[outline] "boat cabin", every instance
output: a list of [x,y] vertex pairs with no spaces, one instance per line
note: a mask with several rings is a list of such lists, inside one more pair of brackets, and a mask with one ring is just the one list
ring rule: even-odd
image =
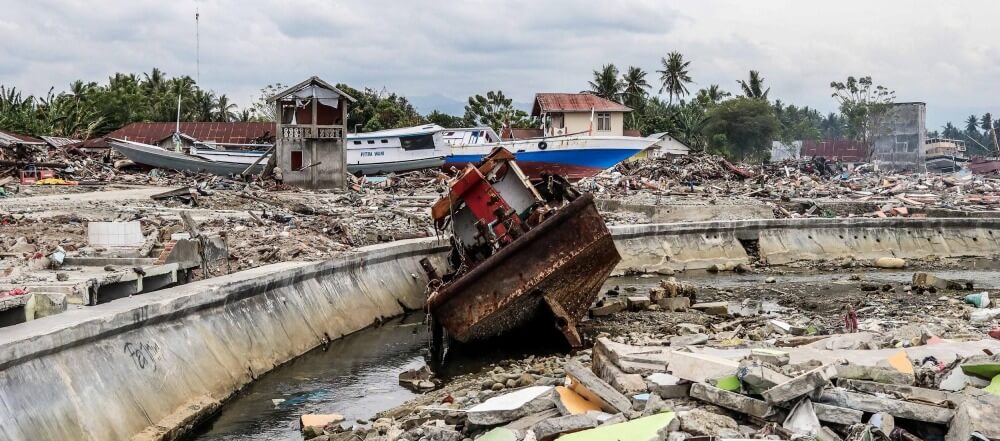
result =
[[588,93],[537,93],[535,98],[532,110],[532,116],[537,117],[542,121],[543,136],[555,136],[585,133],[595,136],[624,136],[624,118],[626,113],[631,112],[631,108],[610,100]]
[[345,138],[348,107],[355,99],[328,83],[314,76],[270,98],[270,102],[275,106],[278,120],[276,126],[276,165],[280,170],[284,183],[307,188],[344,188],[347,178]]

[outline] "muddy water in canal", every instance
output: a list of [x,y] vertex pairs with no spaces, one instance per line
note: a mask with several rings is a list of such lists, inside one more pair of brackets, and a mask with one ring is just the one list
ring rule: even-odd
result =
[[[193,440],[206,441],[266,440],[301,441],[298,427],[299,416],[308,413],[338,413],[344,415],[349,423],[359,418],[369,418],[378,412],[399,405],[415,395],[398,385],[398,374],[405,370],[421,366],[424,362],[422,351],[426,345],[426,330],[422,314],[412,314],[404,318],[396,319],[376,328],[367,329],[334,341],[325,348],[318,348],[262,376],[224,406],[218,416],[203,427]],[[285,400],[276,405],[274,400]]]

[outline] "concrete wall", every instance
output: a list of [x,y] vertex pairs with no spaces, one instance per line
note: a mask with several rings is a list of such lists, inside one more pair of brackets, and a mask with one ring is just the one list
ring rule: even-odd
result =
[[613,199],[596,199],[595,203],[601,212],[631,212],[647,216],[650,223],[668,223],[690,221],[697,221],[753,219],[774,219],[773,209],[769,205],[761,204],[745,204],[738,205],[723,203],[718,204],[698,203],[669,203],[661,205],[629,204]]
[[[283,179],[286,184],[307,188],[320,189],[334,189],[343,188],[346,184],[346,150],[342,139],[309,139],[278,139],[276,151],[277,151],[276,164],[283,172]],[[291,155],[292,151],[302,151],[302,167],[307,167],[303,171],[293,171],[291,161]],[[308,167],[316,162],[320,164]]]
[[616,270],[619,274],[627,271],[650,272],[660,270],[704,269],[716,264],[748,263],[750,258],[740,241],[755,242],[759,249],[759,257],[765,263],[779,265],[799,261],[853,258],[863,260],[892,256],[912,259],[931,257],[989,257],[1000,253],[1000,219],[902,219],[769,219],[723,222],[694,222],[670,224],[615,226],[612,231],[623,259]]
[[169,439],[254,378],[330,339],[334,339],[423,304],[426,279],[418,262],[424,256],[443,257],[445,248],[435,239],[419,239],[366,248],[345,259],[320,263],[281,263],[77,310],[7,328],[0,335],[0,440],[84,440]]
[[873,159],[880,161],[880,166],[892,169],[918,171],[922,171],[924,163],[924,151],[923,146],[926,139],[926,105],[922,103],[896,103],[893,108],[884,126],[885,133],[874,140],[874,148]]

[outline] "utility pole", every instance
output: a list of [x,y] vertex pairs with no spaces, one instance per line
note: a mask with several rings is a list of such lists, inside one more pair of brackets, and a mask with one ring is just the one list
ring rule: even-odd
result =
[[198,8],[196,6],[196,12],[195,16],[196,22],[196,82],[199,86],[201,85],[200,80],[200,13]]

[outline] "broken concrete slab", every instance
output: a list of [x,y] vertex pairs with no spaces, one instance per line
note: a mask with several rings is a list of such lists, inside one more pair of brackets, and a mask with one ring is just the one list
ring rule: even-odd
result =
[[572,380],[571,389],[589,401],[599,404],[603,410],[612,413],[628,413],[632,408],[631,402],[628,398],[577,361],[572,361],[563,366],[566,373]]
[[311,433],[317,436],[323,434],[323,428],[331,424],[337,424],[344,421],[345,417],[339,414],[304,414],[300,416],[300,431],[305,435]]
[[690,392],[690,396],[699,400],[714,404],[718,406],[762,419],[766,419],[774,413],[766,402],[749,397],[738,393],[726,391],[709,385],[705,383],[696,383],[691,385]]
[[781,373],[756,363],[748,362],[745,361],[741,363],[741,379],[748,391],[754,394],[762,394],[763,392],[776,386],[790,381],[792,378]]
[[830,380],[837,376],[837,368],[833,365],[825,365],[807,372],[788,381],[771,388],[761,394],[768,403],[784,403],[795,399],[821,388],[830,383]]
[[989,381],[975,376],[971,376],[964,373],[959,365],[956,367],[941,375],[941,379],[938,384],[938,388],[945,391],[955,392],[963,390],[968,386],[979,388],[988,387]]
[[670,354],[670,361],[668,365],[668,371],[673,375],[692,382],[705,382],[711,379],[735,374],[739,367],[739,363],[735,361],[704,354],[678,351],[672,351]]
[[483,426],[499,425],[512,421],[530,414],[539,412],[556,406],[551,398],[552,386],[532,386],[491,398],[467,410],[468,421],[473,424]]
[[562,415],[571,415],[582,414],[591,411],[598,411],[601,409],[600,405],[587,400],[572,390],[563,386],[556,386],[553,398],[557,408]]
[[710,412],[701,408],[696,408],[689,411],[678,413],[678,418],[680,421],[680,430],[695,435],[728,438],[735,438],[739,437],[738,425],[735,420],[727,416]]
[[700,345],[707,343],[709,340],[709,336],[705,334],[692,334],[688,335],[681,335],[670,337],[670,347],[678,347]]
[[750,355],[753,359],[780,367],[788,364],[790,360],[790,356],[788,352],[774,349],[764,348],[754,348],[750,350]]
[[550,408],[545,410],[527,415],[501,426],[516,432],[523,432],[545,420],[561,416],[560,411],[556,408]]
[[729,302],[711,302],[709,303],[697,303],[691,306],[691,309],[699,310],[708,314],[720,316],[729,316]]
[[970,439],[973,432],[978,432],[990,440],[1000,439],[1000,418],[995,417],[1000,414],[1000,397],[987,395],[968,399],[957,407],[954,417],[949,424],[949,430],[944,441],[966,441]]
[[880,383],[896,384],[905,385],[914,384],[915,378],[913,374],[906,374],[890,368],[884,368],[873,366],[867,366],[852,364],[846,365],[837,365],[837,378],[844,378],[862,380],[868,380]]
[[689,323],[680,323],[675,326],[674,331],[675,334],[680,336],[704,333],[706,332],[705,326],[697,324]]
[[617,360],[620,360],[620,353],[639,349],[635,347],[615,343],[603,337],[594,346],[591,365],[592,371],[622,394],[630,394],[645,391],[647,387],[640,374],[628,374],[622,371],[617,365]]
[[947,424],[954,415],[954,410],[943,407],[879,397],[871,395],[852,392],[840,389],[828,389],[823,391],[820,401],[827,404],[873,413],[883,411],[895,417],[939,424]]
[[551,441],[563,435],[597,427],[600,422],[594,417],[587,414],[578,414],[552,418],[542,421],[531,428],[535,435],[537,441]]
[[682,398],[688,396],[691,383],[686,382],[680,378],[670,374],[664,373],[654,373],[646,378],[647,384],[651,392],[656,394],[662,398],[668,399],[673,398]]
[[863,412],[856,410],[822,403],[814,402],[813,407],[816,414],[820,421],[828,423],[846,425],[850,425],[862,422]]
[[952,393],[939,390],[923,388],[907,385],[902,385],[886,384],[868,381],[847,379],[837,379],[837,386],[854,391],[875,395],[885,395],[899,397],[908,400],[949,407],[949,403],[957,404],[966,399],[969,395]]
[[603,425],[596,428],[565,435],[559,438],[560,441],[596,441],[619,440],[646,440],[653,439],[661,429],[668,427],[676,420],[676,415],[672,412],[666,412],[617,424]]
[[516,432],[508,428],[498,427],[489,431],[477,438],[477,441],[518,441],[518,436]]

